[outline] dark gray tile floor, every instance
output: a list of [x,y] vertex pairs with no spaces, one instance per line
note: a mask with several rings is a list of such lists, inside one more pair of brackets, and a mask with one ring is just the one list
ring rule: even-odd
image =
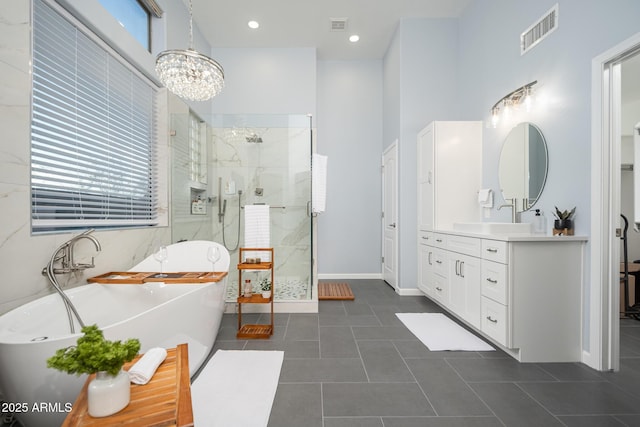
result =
[[[640,321],[621,320],[621,371],[616,373],[597,372],[579,363],[521,364],[502,352],[431,352],[407,330],[394,314],[398,312],[442,312],[441,308],[424,297],[400,297],[384,282],[377,280],[349,281],[356,301],[321,301],[318,314],[276,314],[275,334],[270,340],[236,340],[237,319],[236,315],[225,315],[215,349],[283,350],[285,354],[278,388],[269,423],[273,427],[399,427],[436,426],[440,427],[539,426],[640,426]],[[248,322],[266,323],[266,315],[251,314]]]

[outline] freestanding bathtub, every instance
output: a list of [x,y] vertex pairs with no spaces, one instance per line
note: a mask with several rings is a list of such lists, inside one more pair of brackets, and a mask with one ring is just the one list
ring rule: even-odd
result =
[[[141,285],[105,284],[88,284],[65,291],[75,306],[86,325],[97,324],[103,331],[106,339],[113,340],[140,339],[142,352],[157,346],[169,348],[181,343],[188,343],[190,372],[192,376],[207,357],[215,341],[224,310],[227,282],[226,277],[218,283],[182,284],[146,283]],[[86,375],[77,376],[59,372],[46,366],[46,359],[53,355],[57,349],[74,345],[81,333],[70,334],[67,315],[60,295],[52,294],[22,306],[0,317],[0,390],[4,396],[3,411],[13,412],[26,427],[61,425],[86,379]],[[80,326],[76,324],[76,331],[80,332]]]

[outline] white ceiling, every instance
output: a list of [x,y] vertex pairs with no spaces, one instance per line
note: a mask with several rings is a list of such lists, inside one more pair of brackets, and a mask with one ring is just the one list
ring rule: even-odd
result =
[[[331,60],[382,59],[400,19],[408,17],[425,17],[429,18],[458,17],[472,0],[225,0],[193,0],[193,11],[194,21],[212,47],[235,48],[285,48],[316,47],[318,59]],[[347,18],[348,29],[343,32],[331,32],[330,18]],[[260,22],[260,29],[250,30],[246,24],[250,19]],[[356,32],[361,37],[358,43],[348,42],[348,36]]]
[[[445,17],[458,17],[473,0],[226,0],[192,0],[194,21],[204,36],[213,48],[273,48],[316,47],[319,60],[339,60],[382,59],[387,49],[400,19],[410,17],[440,18]],[[640,75],[640,54],[625,62],[623,69],[623,90],[624,102],[640,99],[640,80],[636,76]],[[347,30],[343,32],[331,31],[331,18],[347,18]],[[256,30],[249,29],[246,23],[250,20],[257,20],[261,27]],[[348,36],[355,33],[361,37],[358,43],[348,42]],[[190,0],[183,0],[187,7]]]

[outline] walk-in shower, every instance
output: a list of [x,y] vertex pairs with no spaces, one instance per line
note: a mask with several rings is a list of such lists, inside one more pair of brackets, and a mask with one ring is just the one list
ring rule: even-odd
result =
[[[237,296],[238,274],[235,268],[238,258],[238,247],[245,247],[244,206],[256,204],[268,205],[270,222],[270,246],[274,248],[275,274],[274,294],[276,303],[309,301],[314,299],[312,249],[312,218],[308,209],[311,198],[311,167],[312,137],[311,118],[306,115],[216,115],[205,120],[189,119],[188,114],[172,114],[172,237],[174,241],[182,240],[205,239],[222,243],[230,252],[232,263],[229,273],[229,286],[228,301],[234,301]],[[202,200],[206,205],[204,212],[195,213],[187,208],[194,201]],[[200,163],[205,178],[198,179],[190,170],[199,168],[193,163]]]
[[[268,205],[270,221],[270,244],[274,249],[275,271],[274,294],[277,300],[304,300],[312,298],[312,227],[307,205],[311,198],[311,131],[310,118],[305,115],[296,116],[284,115],[219,115],[212,118],[211,166],[209,171],[221,180],[222,198],[230,203],[238,203],[239,209],[226,209],[223,224],[215,223],[213,229],[213,239],[218,241],[240,229],[239,237],[240,246],[244,246],[245,237],[244,218],[244,206],[254,204]],[[229,297],[234,300],[237,295],[237,273],[231,271]],[[234,248],[230,248],[232,259],[238,255]]]

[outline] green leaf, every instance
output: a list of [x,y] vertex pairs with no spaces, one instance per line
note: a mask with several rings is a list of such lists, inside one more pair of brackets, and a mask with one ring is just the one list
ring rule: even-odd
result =
[[109,341],[104,339],[103,332],[95,325],[82,327],[83,336],[77,339],[76,345],[57,350],[55,354],[47,360],[47,366],[70,374],[88,374],[105,371],[112,375],[116,375],[121,369],[125,362],[131,361],[138,353],[140,349],[140,343],[138,339],[128,339],[124,344],[120,341]]

